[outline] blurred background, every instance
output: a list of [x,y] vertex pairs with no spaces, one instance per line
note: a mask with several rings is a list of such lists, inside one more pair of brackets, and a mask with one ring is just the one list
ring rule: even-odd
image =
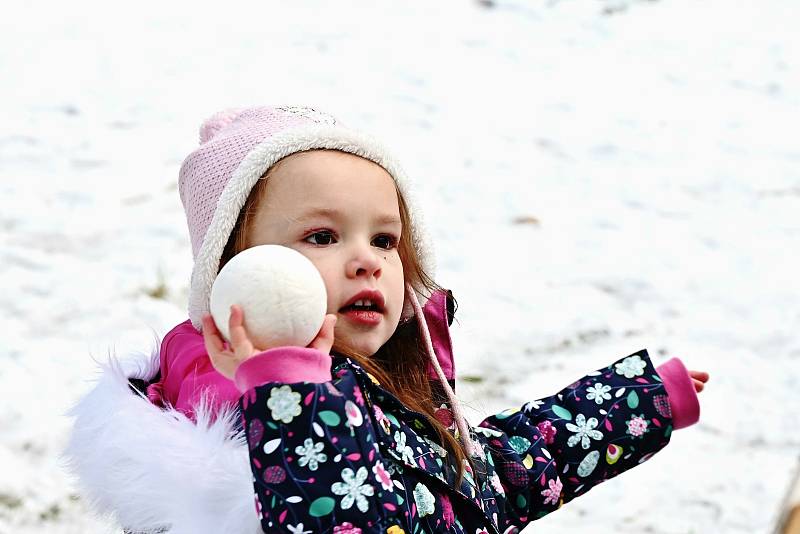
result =
[[60,2],[7,2],[0,31],[0,332],[0,533],[118,532],[113,520],[92,515],[59,459],[71,425],[65,412],[93,384],[98,360],[132,351],[146,351],[175,324],[184,320],[192,254],[176,184],[180,162],[197,144],[200,121],[222,108],[263,104],[308,105],[329,111],[351,126],[370,132],[391,146],[414,181],[437,247],[437,282],[453,290],[460,304],[453,332],[460,392],[473,423],[496,411],[553,393],[587,372],[645,347],[658,365],[673,356],[711,373],[698,426],[674,434],[671,446],[644,465],[598,488],[527,529],[535,532],[768,533],[774,529],[800,455],[800,248],[800,4],[795,0],[455,0],[392,2]]

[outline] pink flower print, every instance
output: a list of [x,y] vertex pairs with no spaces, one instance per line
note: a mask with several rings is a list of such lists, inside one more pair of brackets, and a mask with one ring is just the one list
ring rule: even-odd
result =
[[546,445],[549,445],[553,443],[557,430],[550,421],[546,420],[537,424],[537,427],[541,434],[544,439]]
[[331,396],[338,397],[342,397],[343,393],[337,390],[330,382],[326,382],[325,385],[326,389]]
[[442,506],[442,513],[445,524],[447,529],[450,529],[455,520],[451,502],[446,494],[441,494],[440,498]]
[[663,417],[672,417],[671,409],[667,395],[657,395],[653,397],[653,403],[655,408],[659,414]]
[[384,431],[385,433],[390,434],[391,424],[389,420],[384,414],[381,408],[377,405],[373,405],[373,409],[374,413],[379,425]]
[[347,416],[348,422],[351,427],[357,427],[361,425],[363,421],[363,418],[360,410],[354,402],[347,400],[345,404],[345,411]]
[[257,495],[255,493],[254,495],[254,499],[255,503],[256,513],[258,517],[261,517],[262,509],[262,507]]
[[263,479],[266,483],[271,484],[279,484],[285,481],[286,477],[286,473],[282,467],[274,465],[266,468],[263,474]]
[[361,534],[361,529],[355,526],[348,522],[345,522],[340,525],[335,526],[333,530],[334,534]]
[[646,433],[648,429],[648,421],[645,420],[643,415],[639,416],[634,416],[625,424],[628,426],[627,433],[634,437],[640,437]]
[[250,424],[247,437],[250,450],[253,450],[259,446],[264,433],[264,426],[262,422],[257,419],[253,419]]
[[435,410],[434,414],[437,420],[444,426],[448,428],[455,428],[455,420],[452,411],[448,408],[443,405],[443,406],[436,410]]
[[505,489],[502,484],[501,480],[497,474],[498,473],[494,473],[490,480],[492,486],[497,493],[501,495],[505,496]]
[[393,483],[391,479],[389,474],[384,467],[381,461],[377,461],[377,463],[373,466],[372,470],[376,478],[382,487],[386,491],[393,491]]
[[542,491],[541,493],[545,498],[543,504],[556,504],[559,500],[562,489],[562,484],[560,479],[556,478],[548,481],[548,488]]
[[353,395],[355,399],[357,404],[363,406],[364,402],[362,394],[360,389],[358,386],[354,386],[353,391]]

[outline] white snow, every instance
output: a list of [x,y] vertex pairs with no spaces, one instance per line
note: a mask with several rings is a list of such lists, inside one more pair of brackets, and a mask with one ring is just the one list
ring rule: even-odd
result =
[[672,444],[650,462],[590,492],[528,529],[536,532],[769,533],[800,452],[797,393],[800,382],[800,258],[800,69],[799,4],[794,0],[657,0],[498,0],[493,7],[471,1],[353,2],[46,2],[37,0],[7,6],[0,24],[0,203],[0,474],[0,532],[115,532],[110,522],[93,517],[75,491],[59,457],[71,422],[63,414],[91,385],[98,360],[115,351],[144,350],[185,316],[191,253],[176,184],[179,163],[196,144],[200,121],[221,108],[253,104],[313,104],[386,141],[415,180],[437,245],[438,282],[454,290],[460,305],[454,339],[462,398],[472,407],[471,419],[554,392],[586,372],[645,347],[658,364],[675,355],[713,375],[702,400],[702,422],[674,435]]

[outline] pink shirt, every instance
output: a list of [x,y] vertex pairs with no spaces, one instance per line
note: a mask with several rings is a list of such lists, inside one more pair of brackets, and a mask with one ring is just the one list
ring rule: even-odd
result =
[[163,339],[160,351],[160,381],[150,385],[147,389],[148,398],[155,404],[161,406],[171,406],[193,419],[195,418],[195,408],[204,396],[213,414],[225,405],[236,404],[240,394],[234,383],[215,370],[206,351],[202,334],[193,327],[189,319],[173,328]]

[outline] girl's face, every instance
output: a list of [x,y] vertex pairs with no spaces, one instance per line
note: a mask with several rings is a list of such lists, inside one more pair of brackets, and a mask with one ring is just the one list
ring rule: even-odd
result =
[[405,296],[403,268],[397,247],[402,230],[397,193],[393,179],[382,167],[366,159],[339,151],[316,150],[287,156],[270,174],[263,197],[256,202],[257,209],[248,232],[247,245],[278,244],[297,250],[311,260],[321,274],[327,291],[327,313],[337,315],[335,337],[363,354],[372,355],[392,336],[399,322]]

